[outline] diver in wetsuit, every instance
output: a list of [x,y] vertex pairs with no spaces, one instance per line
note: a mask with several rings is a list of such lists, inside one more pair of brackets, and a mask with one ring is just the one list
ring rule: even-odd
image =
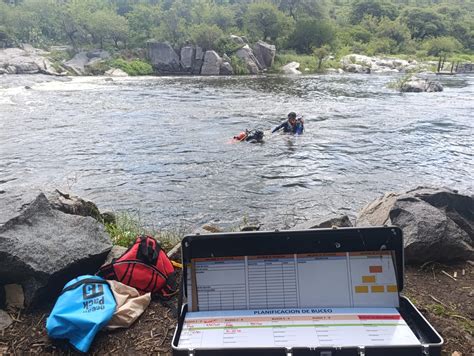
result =
[[290,112],[288,115],[288,120],[284,122],[272,130],[272,134],[273,133],[281,129],[283,129],[283,131],[287,133],[291,133],[299,135],[303,133],[304,129],[304,121],[301,117],[297,118],[297,116],[295,112]]

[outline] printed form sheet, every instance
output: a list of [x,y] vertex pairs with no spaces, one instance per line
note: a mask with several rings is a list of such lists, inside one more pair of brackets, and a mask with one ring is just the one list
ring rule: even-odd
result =
[[373,346],[420,345],[419,341],[395,308],[301,308],[297,309],[272,309],[208,312],[191,312],[187,313],[178,344],[178,349],[221,348],[297,347],[366,346]]
[[187,296],[190,311],[237,310],[268,308],[340,307],[398,307],[399,300],[396,273],[391,252],[387,251],[370,252],[319,253],[263,256],[244,256],[217,258],[194,259],[188,267]]

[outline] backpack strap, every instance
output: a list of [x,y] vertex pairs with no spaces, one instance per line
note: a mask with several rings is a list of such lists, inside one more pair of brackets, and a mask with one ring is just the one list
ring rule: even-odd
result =
[[102,266],[96,274],[97,275],[105,279],[112,280],[117,280],[117,278],[114,267],[113,265],[116,259],[114,259],[110,264],[103,266]]
[[157,262],[161,248],[160,244],[154,239],[150,237],[146,236],[140,236],[139,238],[140,240],[137,253],[137,258],[145,263],[155,266]]

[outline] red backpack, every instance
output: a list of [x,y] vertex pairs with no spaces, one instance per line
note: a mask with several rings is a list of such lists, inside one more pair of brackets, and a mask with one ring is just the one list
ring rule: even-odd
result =
[[172,263],[157,241],[153,238],[149,236],[138,236],[136,242],[120,257],[114,260],[109,264],[104,266],[99,270],[98,275],[106,279],[115,280],[135,288],[140,291],[152,293],[152,297],[156,297],[162,299],[170,299],[177,291],[176,275]]

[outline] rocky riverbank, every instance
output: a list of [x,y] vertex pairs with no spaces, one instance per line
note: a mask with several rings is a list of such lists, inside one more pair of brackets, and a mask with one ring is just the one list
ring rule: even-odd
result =
[[[308,72],[309,68],[301,68],[299,62],[293,61],[275,66],[276,47],[263,41],[259,41],[253,44],[249,43],[246,38],[232,35],[225,51],[207,50],[195,45],[187,45],[177,49],[166,42],[148,41],[146,50],[137,51],[136,55],[147,65],[151,64],[150,72],[159,75],[224,75],[247,74],[255,75],[267,72],[296,75]],[[52,59],[52,53],[37,49],[25,44],[20,48],[0,49],[0,74],[30,74],[41,73],[53,75],[93,75],[124,76],[128,75],[120,68],[115,67],[117,63],[109,52],[104,50],[93,50],[76,52],[69,60],[63,59]],[[329,74],[340,73],[388,74],[395,73],[431,73],[438,63],[432,62],[421,62],[396,58],[369,57],[357,54],[349,54],[340,59],[336,68],[329,68],[324,71]],[[55,55],[62,52],[64,57],[68,57],[72,49],[67,47],[53,47]],[[334,64],[334,57],[325,58]]]

